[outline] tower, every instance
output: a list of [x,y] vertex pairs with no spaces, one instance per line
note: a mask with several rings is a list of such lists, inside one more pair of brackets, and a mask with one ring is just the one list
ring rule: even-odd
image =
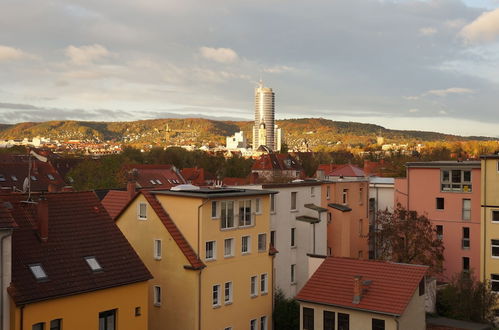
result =
[[259,146],[264,145],[272,150],[276,150],[275,131],[275,117],[274,94],[271,88],[266,87],[265,88],[261,79],[258,86],[255,90],[255,121],[253,129],[253,149],[255,150],[259,148]]

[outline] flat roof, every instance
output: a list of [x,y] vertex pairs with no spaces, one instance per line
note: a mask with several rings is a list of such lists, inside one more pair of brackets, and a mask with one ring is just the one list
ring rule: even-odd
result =
[[271,188],[269,189],[276,188],[297,187],[302,186],[320,186],[322,183],[322,181],[316,180],[304,180],[302,181],[297,182],[281,183],[274,183],[262,184],[262,188]]
[[481,155],[480,158],[483,159],[499,159],[499,154],[491,154],[487,155]]
[[238,197],[260,195],[277,194],[278,192],[269,190],[253,189],[247,189],[225,188],[201,188],[197,190],[182,190],[178,191],[166,190],[157,190],[151,191],[152,194],[159,195],[181,196],[185,197],[202,198],[215,198],[234,197]]
[[370,183],[377,184],[391,184],[393,185],[395,181],[395,178],[389,177],[371,177],[370,179]]
[[480,168],[481,166],[481,162],[479,161],[432,161],[428,162],[410,162],[406,163],[406,167],[421,168],[436,168],[451,167],[474,168]]

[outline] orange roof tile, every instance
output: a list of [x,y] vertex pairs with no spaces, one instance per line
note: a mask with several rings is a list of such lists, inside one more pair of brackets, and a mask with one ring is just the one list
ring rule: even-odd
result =
[[127,191],[114,190],[110,190],[106,195],[102,201],[102,204],[112,218],[115,219],[115,218],[127,204],[129,201],[129,192]]

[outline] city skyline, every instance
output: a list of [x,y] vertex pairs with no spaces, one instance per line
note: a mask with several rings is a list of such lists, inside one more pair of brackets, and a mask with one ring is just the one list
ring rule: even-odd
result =
[[313,6],[296,1],[261,5],[259,1],[245,4],[219,0],[216,5],[200,4],[190,1],[180,3],[151,0],[139,3],[88,2],[43,1],[27,5],[21,2],[7,1],[1,5],[5,18],[0,24],[0,69],[3,78],[0,84],[0,123],[65,119],[122,121],[161,118],[185,114],[251,120],[253,107],[251,93],[260,75],[279,95],[279,109],[275,119],[310,117],[378,124],[391,129],[409,129],[468,135],[497,136],[496,96],[499,89],[497,57],[499,29],[499,1],[414,0],[386,1],[363,0],[328,2],[318,0]]

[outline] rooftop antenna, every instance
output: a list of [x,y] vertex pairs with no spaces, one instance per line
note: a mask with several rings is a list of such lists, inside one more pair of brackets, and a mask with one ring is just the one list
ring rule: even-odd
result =
[[33,163],[32,157],[34,157],[40,161],[43,162],[47,162],[48,158],[38,154],[32,150],[30,150],[28,156],[28,175],[25,179],[23,185],[23,193],[24,193],[28,192],[28,196],[26,201],[29,202],[31,198],[31,173],[32,161]]

